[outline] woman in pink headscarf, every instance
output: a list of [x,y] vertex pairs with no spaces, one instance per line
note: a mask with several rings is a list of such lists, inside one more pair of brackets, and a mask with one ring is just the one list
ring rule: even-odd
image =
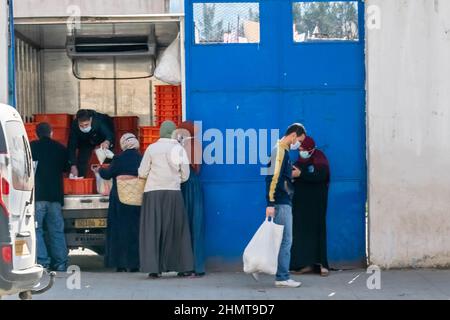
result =
[[328,197],[328,188],[330,180],[330,172],[329,163],[324,153],[316,148],[314,140],[310,137],[306,137],[302,143],[300,149],[300,156],[295,165],[301,172],[300,176],[296,178],[294,183],[293,212],[293,242],[291,252],[291,271],[299,273],[305,273],[314,271],[316,266],[322,276],[327,276],[329,270],[327,255],[326,226],[326,217]]

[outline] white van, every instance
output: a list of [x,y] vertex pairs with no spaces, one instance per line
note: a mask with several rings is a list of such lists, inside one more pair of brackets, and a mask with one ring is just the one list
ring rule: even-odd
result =
[[43,267],[36,263],[36,243],[34,209],[34,172],[31,151],[27,135],[21,117],[15,109],[7,105],[0,104],[0,231],[0,296],[21,293],[31,293],[33,287],[37,286],[43,274]]

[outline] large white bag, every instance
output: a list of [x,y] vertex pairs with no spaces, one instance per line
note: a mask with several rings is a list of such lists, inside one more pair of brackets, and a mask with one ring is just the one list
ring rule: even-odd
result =
[[270,222],[267,217],[263,224],[259,228],[245,249],[243,256],[244,272],[253,274],[262,273],[273,275],[275,275],[278,267],[278,257],[283,235],[284,226],[276,224],[271,220]]
[[181,82],[181,74],[180,51],[180,44],[179,33],[176,38],[162,54],[161,58],[157,62],[156,68],[154,72],[154,76],[158,79],[166,83],[174,85],[179,85]]

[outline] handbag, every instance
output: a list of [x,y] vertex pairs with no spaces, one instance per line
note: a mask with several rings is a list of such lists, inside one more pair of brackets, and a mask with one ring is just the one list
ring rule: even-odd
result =
[[127,205],[140,206],[142,205],[144,191],[146,180],[135,176],[121,175],[116,178],[118,194],[120,202]]

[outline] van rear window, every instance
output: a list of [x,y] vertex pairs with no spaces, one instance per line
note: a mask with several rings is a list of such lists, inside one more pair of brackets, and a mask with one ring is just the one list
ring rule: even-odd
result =
[[6,133],[8,144],[9,155],[11,159],[13,188],[16,190],[27,191],[31,191],[34,184],[31,153],[23,125],[20,121],[8,121],[6,124]]
[[0,124],[0,154],[5,154],[7,153],[7,149],[5,137],[1,123]]

